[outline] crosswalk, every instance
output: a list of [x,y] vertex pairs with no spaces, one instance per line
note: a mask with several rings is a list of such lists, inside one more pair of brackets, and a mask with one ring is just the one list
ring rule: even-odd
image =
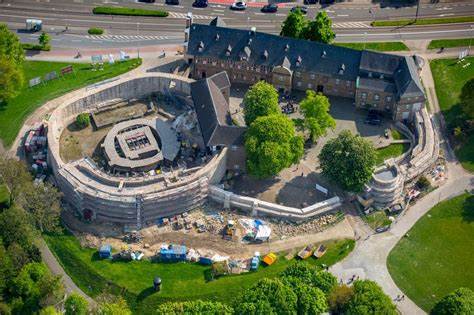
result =
[[371,26],[367,23],[363,22],[344,22],[340,23],[334,23],[331,25],[335,28],[368,28]]
[[129,42],[136,41],[141,40],[139,41],[156,40],[166,40],[171,38],[168,36],[139,36],[117,35],[85,35],[85,38],[90,39],[103,41],[116,42]]
[[[184,19],[187,17],[187,13],[169,12],[168,18],[177,18]],[[214,18],[211,16],[201,15],[197,15],[193,14],[193,19],[196,19],[209,20]]]

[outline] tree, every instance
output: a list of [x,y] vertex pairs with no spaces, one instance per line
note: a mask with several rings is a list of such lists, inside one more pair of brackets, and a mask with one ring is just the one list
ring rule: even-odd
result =
[[325,11],[319,11],[316,16],[315,20],[308,23],[306,28],[304,31],[304,38],[308,40],[321,42],[328,44],[332,42],[336,36],[332,29],[332,22]]
[[460,98],[460,103],[463,111],[472,119],[474,119],[474,78],[466,82],[463,87],[461,91]]
[[119,297],[117,301],[114,303],[106,303],[101,306],[100,313],[102,315],[131,315],[132,313],[129,308],[127,302],[121,297]]
[[468,288],[461,287],[448,294],[436,303],[430,313],[430,314],[437,315],[464,314],[474,314],[474,292]]
[[81,128],[85,128],[89,126],[90,124],[90,117],[88,113],[80,113],[76,118],[76,124]]
[[324,271],[320,271],[316,273],[315,274],[313,280],[313,285],[318,288],[322,290],[325,294],[329,294],[330,293],[334,290],[337,285],[337,278],[332,274],[328,272]]
[[336,126],[336,122],[333,117],[329,114],[330,104],[328,99],[326,96],[319,94],[312,90],[306,90],[306,97],[302,100],[300,104],[300,108],[303,114],[305,126],[310,130],[310,138],[314,141],[319,137],[326,134],[327,128],[333,128]]
[[23,74],[19,67],[15,66],[12,61],[7,60],[3,57],[0,57],[0,102],[16,97],[19,93],[23,84]]
[[297,297],[290,286],[277,279],[273,279],[263,278],[250,288],[244,291],[240,299],[240,303],[236,304],[236,313],[241,314],[251,314],[250,310],[262,310],[265,306],[265,314],[296,314],[297,304]]
[[42,32],[38,39],[39,43],[42,46],[40,47],[44,47],[48,45],[50,41],[50,37],[48,33],[44,32]]
[[60,275],[54,275],[49,272],[45,276],[40,279],[37,284],[39,291],[39,305],[43,307],[50,305],[56,304],[64,298],[65,290],[64,283]]
[[354,295],[353,288],[346,285],[340,285],[335,288],[331,293],[328,298],[330,309],[333,313],[338,314],[344,314],[346,311],[349,303]]
[[8,188],[10,192],[10,205],[12,205],[21,192],[22,187],[26,185],[32,181],[32,177],[28,170],[25,162],[11,158],[2,158],[0,161],[0,174],[2,177],[5,184]]
[[244,97],[243,104],[244,102],[244,118],[246,125],[250,127],[251,123],[255,121],[258,117],[281,113],[278,101],[278,94],[275,88],[270,84],[264,81],[260,81],[253,85],[247,92]]
[[61,210],[60,201],[62,193],[50,183],[43,183],[36,186],[30,182],[24,186],[23,185],[24,191],[17,203],[30,214],[36,227],[43,233],[45,231],[56,231],[59,225],[59,218]]
[[[8,288],[7,284],[9,281],[13,274],[13,264],[11,259],[6,249],[3,244],[3,243],[0,237],[0,300],[4,293],[7,288]],[[0,307],[0,314],[2,314],[1,309]]]
[[358,280],[353,283],[354,294],[347,308],[347,314],[382,314],[393,315],[397,314],[395,305],[393,304],[391,300],[374,281],[366,280]]
[[280,36],[295,38],[300,38],[303,36],[303,32],[306,27],[307,23],[300,9],[289,12],[287,17],[282,24]]
[[300,136],[296,136],[293,123],[289,118],[281,114],[258,117],[250,126],[246,134],[245,144],[247,155],[247,167],[250,174],[260,178],[276,175],[283,169],[299,161],[303,153],[303,138]]
[[54,306],[49,306],[43,309],[39,312],[39,315],[62,315],[62,314],[59,310],[58,312]]
[[4,243],[7,247],[14,243],[18,243],[23,249],[28,250],[32,245],[33,240],[37,233],[30,223],[30,219],[27,213],[22,209],[18,207],[14,206],[3,211],[0,215],[0,231]]
[[10,258],[13,263],[14,270],[17,271],[21,270],[23,267],[31,261],[27,252],[22,246],[15,242],[9,245],[7,250]]
[[313,287],[300,281],[297,285],[293,287],[293,290],[296,294],[298,299],[297,306],[298,314],[313,314],[315,315],[324,313],[328,311],[328,306],[325,294],[319,288]]
[[337,183],[344,189],[350,191],[357,192],[361,191],[371,178],[376,164],[376,152],[372,144],[358,135],[354,135],[348,130],[343,130],[337,138],[329,140],[322,149],[319,156],[320,164],[323,174]]
[[184,314],[199,314],[218,315],[222,314],[224,315],[229,314],[227,315],[233,314],[233,309],[229,306],[219,302],[195,300],[197,301],[177,302],[169,302],[161,304],[157,310],[157,314],[177,314],[175,315]]
[[317,272],[318,271],[316,267],[308,264],[309,263],[303,262],[295,261],[286,268],[281,274],[282,277],[289,277],[296,278],[303,282],[304,283],[308,284],[312,284],[314,276]]
[[88,312],[88,304],[87,300],[80,295],[74,292],[69,296],[67,298],[64,305],[65,313],[65,315],[86,315]]
[[9,31],[6,24],[0,24],[0,56],[10,61],[12,61],[15,66],[20,66],[24,60],[24,51],[18,37],[13,33]]

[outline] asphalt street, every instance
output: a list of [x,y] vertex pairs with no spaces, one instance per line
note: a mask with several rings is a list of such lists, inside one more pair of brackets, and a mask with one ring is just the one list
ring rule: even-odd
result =
[[[259,7],[249,7],[244,11],[232,11],[227,4],[211,4],[206,8],[192,8],[192,0],[181,0],[180,5],[174,6],[165,5],[163,0],[158,0],[154,5],[125,0],[109,2],[96,0],[24,0],[0,0],[0,20],[7,23],[12,30],[16,30],[24,42],[36,42],[38,34],[22,33],[26,18],[35,18],[43,20],[44,28],[52,37],[52,44],[56,47],[68,48],[121,47],[167,45],[181,43],[184,37],[184,24],[187,13],[192,12],[196,23],[207,23],[216,16],[222,17],[228,26],[239,28],[254,26],[260,31],[277,34],[290,8],[303,2],[284,3],[277,13],[261,13]],[[308,18],[313,18],[319,10],[325,10],[332,19],[334,29],[337,35],[336,41],[343,42],[419,40],[424,39],[461,38],[473,36],[474,32],[469,23],[421,26],[374,28],[370,27],[370,21],[382,19],[410,19],[415,15],[416,7],[384,7],[373,5],[359,5],[337,4],[328,6],[315,5],[309,6]],[[93,7],[101,5],[164,9],[171,13],[168,18],[144,17],[110,16],[95,15],[91,13]],[[474,3],[433,4],[420,5],[419,18],[427,18],[474,15]],[[98,36],[88,36],[86,30],[91,27],[99,27],[106,30],[106,35]],[[216,1],[229,2],[229,0],[211,0]]]

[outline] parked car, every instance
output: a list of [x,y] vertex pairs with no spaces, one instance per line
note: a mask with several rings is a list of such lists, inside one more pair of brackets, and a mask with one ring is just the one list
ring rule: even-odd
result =
[[155,0],[138,0],[138,2],[151,3],[155,3]]
[[304,0],[304,4],[308,5],[309,4],[317,4],[318,2],[318,0]]
[[192,5],[195,7],[204,8],[208,6],[208,0],[195,0]]
[[291,12],[294,12],[299,9],[300,10],[302,14],[307,14],[308,10],[308,8],[304,6],[296,6],[291,8]]
[[264,6],[263,6],[261,10],[261,12],[268,13],[274,13],[278,11],[278,6],[275,4],[269,4]]
[[172,5],[178,5],[180,4],[179,0],[165,0],[165,4]]

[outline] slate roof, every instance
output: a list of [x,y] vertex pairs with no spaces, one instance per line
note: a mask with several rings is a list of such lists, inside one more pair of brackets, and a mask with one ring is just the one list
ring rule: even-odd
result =
[[417,71],[417,67],[415,64],[413,57],[406,56],[399,66],[395,72],[394,79],[397,89],[397,96],[400,98],[413,97],[420,96],[424,96],[424,90],[419,78]]
[[402,56],[393,55],[371,51],[364,50],[361,55],[360,66],[360,70],[368,72],[372,72],[384,74],[392,76],[395,70],[396,70],[403,58]]
[[396,88],[394,83],[389,81],[377,79],[365,78],[360,78],[359,81],[359,88],[371,90],[379,92],[391,93],[395,93],[396,92]]
[[226,71],[222,71],[222,72],[215,74],[210,77],[209,77],[220,90],[224,89],[225,88],[229,88],[231,85],[229,78]]
[[223,79],[222,73],[215,76],[191,83],[191,95],[194,103],[201,132],[206,146],[221,145],[242,145],[244,140],[243,135],[246,129],[245,127],[233,126],[231,120],[229,113],[229,105],[217,84],[214,82],[213,78]]
[[[355,80],[359,72],[359,66],[361,51],[309,41],[283,37],[259,32],[200,24],[192,24],[190,34],[187,53],[195,56],[216,57],[222,60],[232,60],[237,61],[241,60],[241,53],[247,46],[251,52],[247,61],[253,64],[273,67],[282,65],[289,66],[290,70],[299,70],[309,72],[321,73],[345,80]],[[342,63],[346,64],[344,74],[338,74]],[[226,49],[231,46],[230,54],[226,56]],[[204,44],[203,48],[199,49],[200,42]],[[301,60],[298,67],[296,64],[297,60]],[[266,50],[268,57],[263,57]]]

